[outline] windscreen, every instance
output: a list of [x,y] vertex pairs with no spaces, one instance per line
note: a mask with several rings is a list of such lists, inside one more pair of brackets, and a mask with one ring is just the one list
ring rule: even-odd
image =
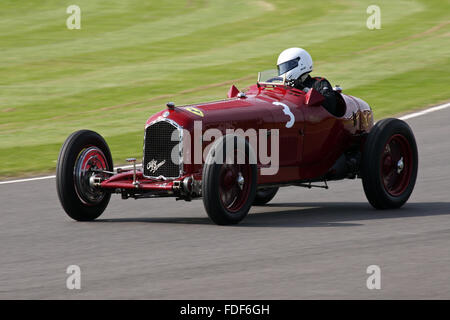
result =
[[258,81],[259,83],[284,84],[284,77],[279,76],[278,73],[277,69],[273,69],[269,70],[266,70],[258,73]]

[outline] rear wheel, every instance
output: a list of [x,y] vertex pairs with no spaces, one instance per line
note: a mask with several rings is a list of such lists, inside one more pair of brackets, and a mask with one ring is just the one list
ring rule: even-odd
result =
[[363,153],[361,172],[363,185],[366,196],[372,206],[378,209],[382,209],[399,208],[408,200],[414,188],[417,175],[418,165],[418,155],[417,148],[414,136],[408,124],[402,120],[389,118],[377,122],[368,135]]
[[[234,148],[231,154],[219,161],[219,157],[224,155],[219,151],[226,143],[216,143],[211,149],[203,169],[202,194],[205,208],[210,219],[217,224],[222,225],[236,224],[246,217],[254,199],[256,191],[256,181],[257,169],[256,164],[251,164],[249,154],[249,144],[245,141],[245,150],[239,150],[239,148]],[[245,163],[240,164],[237,160],[241,154],[245,158]],[[237,138],[234,137],[236,143]],[[228,139],[223,139],[223,142]]]
[[271,188],[262,188],[257,190],[255,198],[253,202],[253,205],[264,205],[271,201],[275,196],[278,191],[279,187],[273,187]]
[[94,174],[101,175],[100,170],[113,171],[113,164],[109,147],[103,138],[95,132],[87,130],[81,130],[70,135],[62,146],[58,159],[56,173],[56,186],[59,199],[66,213],[73,219],[79,221],[90,221],[95,219],[101,215],[107,206],[110,200],[111,194],[99,188],[92,186],[91,179]]

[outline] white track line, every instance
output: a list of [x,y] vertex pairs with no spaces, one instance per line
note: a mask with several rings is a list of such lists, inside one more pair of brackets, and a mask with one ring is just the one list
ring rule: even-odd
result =
[[[427,109],[409,114],[405,115],[398,119],[405,120],[417,117],[433,112],[440,110],[442,110],[450,107],[450,102],[444,104],[435,106]],[[52,176],[46,176],[30,178],[14,180],[4,181],[0,181],[0,185],[4,184],[8,184],[24,182],[40,180],[52,179],[56,177],[55,175],[50,175]],[[114,169],[120,168],[125,169],[129,169],[133,166],[129,165],[127,166],[123,166],[117,167]],[[137,164],[137,166],[141,166],[141,164]]]
[[406,115],[399,118],[399,119],[404,120],[405,120],[417,117],[433,112],[444,109],[450,107],[450,103],[446,103],[444,104],[435,106],[427,109],[409,114]]
[[[43,180],[56,178],[56,175],[52,175],[48,176],[44,176],[40,177],[29,178],[14,180],[4,181],[0,181],[0,185],[5,184],[9,184],[22,182],[26,182],[39,180]],[[126,169],[130,169],[134,167],[132,165],[128,165],[126,166],[121,166],[113,168],[116,170],[117,168]],[[136,164],[136,167],[140,167],[142,165],[140,164]]]

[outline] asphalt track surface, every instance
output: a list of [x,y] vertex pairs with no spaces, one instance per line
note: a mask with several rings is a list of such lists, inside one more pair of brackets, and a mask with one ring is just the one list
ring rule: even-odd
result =
[[[201,201],[186,202],[167,199],[122,200],[115,195],[104,214],[95,222],[74,222],[64,214],[57,198],[54,179],[0,185],[1,208],[0,223],[0,298],[67,299],[287,299],[369,299],[450,298],[450,128],[450,108],[407,120],[417,139],[420,159],[417,185],[410,200],[401,210],[375,211],[366,201],[360,179],[330,183],[330,190],[310,190],[293,187],[283,188],[267,207],[253,207],[248,217],[238,226],[216,226],[208,220]],[[81,290],[66,289],[66,267],[74,264],[81,267]],[[369,290],[366,286],[368,265],[378,265],[381,269],[381,290]]]

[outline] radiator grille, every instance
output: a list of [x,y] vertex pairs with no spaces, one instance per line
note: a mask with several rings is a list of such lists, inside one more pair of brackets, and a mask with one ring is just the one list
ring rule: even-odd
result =
[[[178,148],[179,141],[171,141],[173,131],[176,129],[179,135],[181,133],[180,129],[167,121],[159,121],[147,127],[145,134],[143,167],[144,171],[144,176],[154,178],[162,177],[165,178],[176,178],[180,176],[181,162],[177,163],[172,161],[172,151],[174,147]],[[178,152],[177,156],[181,156]]]

